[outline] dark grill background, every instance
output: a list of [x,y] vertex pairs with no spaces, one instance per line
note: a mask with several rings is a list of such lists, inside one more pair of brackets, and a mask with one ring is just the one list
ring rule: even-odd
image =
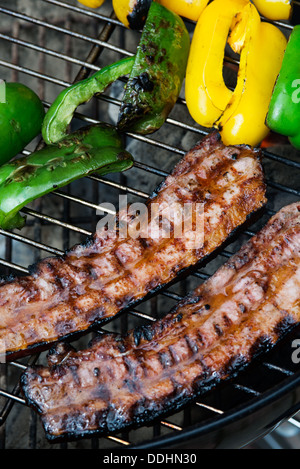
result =
[[[234,381],[199,399],[190,407],[151,426],[105,438],[51,445],[46,441],[38,418],[24,403],[18,389],[18,378],[25,366],[33,361],[44,362],[45,353],[1,366],[0,387],[0,447],[5,448],[110,448],[147,446],[208,447],[238,447],[243,446],[271,431],[278,423],[289,418],[299,410],[299,366],[292,363],[292,341],[300,333],[296,330],[273,352],[254,364]],[[126,193],[129,202],[145,200],[177,162],[207,131],[196,125],[190,117],[185,105],[183,89],[182,95],[163,128],[154,135],[143,137],[127,134],[127,148],[135,156],[135,166],[128,172],[103,178],[95,176],[84,179],[34,202],[23,211],[29,219],[23,231],[7,232],[0,230],[0,275],[25,274],[29,265],[46,256],[59,254],[74,244],[82,241],[94,231],[99,217],[105,213],[98,210],[102,203],[110,202],[118,206],[118,195]],[[88,9],[75,0],[17,0],[13,2],[0,0],[0,78],[10,81],[20,81],[34,89],[48,107],[63,88],[125,55],[134,55],[141,33],[126,30],[113,16],[110,0],[97,10]],[[300,199],[299,181],[300,171],[300,154],[289,146],[278,146],[264,152],[263,162],[268,186],[268,204],[263,216],[246,230],[238,232],[221,253],[193,274],[126,314],[108,324],[105,329],[124,333],[135,325],[150,322],[166,313],[180,298],[208,277],[265,223],[272,214],[283,206]],[[73,128],[101,121],[115,123],[124,85],[120,80],[101,96],[93,98],[90,103],[80,107],[72,124]],[[260,445],[299,446],[297,421],[294,417],[292,424],[286,423],[266,439],[260,440]],[[234,86],[236,57],[227,55],[225,71],[226,80]],[[33,151],[40,142],[37,138],[22,154]],[[91,333],[73,345],[84,346],[90,339]],[[288,37],[291,26],[279,24]],[[187,26],[192,35],[194,25],[187,21]]]

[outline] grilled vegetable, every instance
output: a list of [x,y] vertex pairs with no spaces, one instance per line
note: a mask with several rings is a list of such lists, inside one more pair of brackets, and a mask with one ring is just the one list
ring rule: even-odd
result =
[[[197,24],[193,38],[188,63],[186,77],[186,100],[189,111],[197,123],[205,127],[213,127],[218,128],[225,144],[249,144],[253,146],[258,145],[269,132],[265,122],[274,85],[281,66],[287,40],[278,28],[268,23],[262,23],[255,6],[246,0],[214,0],[203,12]],[[236,89],[232,92],[226,85],[223,78],[223,64],[225,47],[227,42],[235,52],[240,54],[240,64]]]
[[270,129],[282,135],[287,136],[294,147],[300,150],[300,26],[296,26],[292,32],[287,46],[282,65],[273,93],[270,104],[269,111],[267,117],[267,124]]
[[212,127],[223,111],[231,98],[232,92],[225,84],[223,77],[223,72],[224,52],[228,36],[233,20],[238,13],[242,11],[249,2],[246,0],[225,0],[226,7],[222,7],[224,0],[214,0],[203,12],[197,24],[193,35],[186,73],[186,100],[189,111],[194,120],[204,127]]
[[136,30],[142,29],[144,25],[152,0],[113,0],[113,8],[116,15],[119,20],[128,28]]
[[106,0],[78,0],[80,3],[88,7],[93,8],[97,8],[101,6],[105,1]]
[[31,142],[41,131],[42,124],[45,113],[43,105],[40,99],[35,92],[26,86],[20,83],[5,83],[5,102],[0,102],[0,123],[1,143],[0,164],[7,162],[25,148],[27,144]]
[[174,105],[179,95],[184,77],[189,50],[189,36],[184,24],[180,17],[158,4],[153,3],[150,9],[148,19],[143,32],[136,56],[123,59],[102,69],[90,77],[72,85],[61,92],[49,109],[45,117],[42,128],[42,134],[45,142],[49,144],[57,142],[67,135],[67,130],[76,109],[80,105],[90,100],[95,94],[103,92],[108,86],[119,78],[130,73],[130,77],[124,94],[124,98],[120,110],[118,126],[121,131],[133,130],[138,133],[150,133],[160,128]]
[[[228,239],[232,232],[244,223],[251,214],[261,208],[266,202],[262,168],[259,159],[259,150],[254,151],[247,147],[224,147],[217,134],[213,133],[187,153],[161,187],[148,201],[146,207],[150,216],[145,218],[146,224],[140,222],[141,218],[125,208],[121,210],[116,218],[108,228],[99,226],[96,235],[85,244],[73,247],[63,256],[50,258],[41,261],[32,268],[30,275],[0,284],[0,354],[6,352],[8,359],[27,354],[50,343],[103,324],[125,309],[130,307],[175,279],[177,275],[205,258]],[[191,224],[184,215],[187,206],[191,207],[191,215],[199,213],[200,223]],[[204,202],[205,206],[202,219],[201,211]],[[184,227],[180,232],[180,220]],[[141,223],[141,229],[137,229],[137,223]]]
[[202,12],[207,5],[209,0],[155,0],[159,3],[179,15],[191,20],[196,21],[198,20]]
[[101,124],[80,130],[68,136],[56,144],[47,146],[25,158],[15,160],[0,167],[0,227],[4,229],[22,228],[26,220],[18,213],[24,206],[33,200],[60,187],[64,186],[75,180],[91,173],[106,174],[111,172],[122,171],[131,167],[133,163],[131,155],[124,151],[121,139],[115,128],[106,124]]
[[300,323],[300,255],[299,251],[300,231],[300,202],[284,208],[270,220],[266,226],[208,280],[197,288],[177,305],[169,314],[154,323],[133,329],[126,336],[109,333],[104,334],[94,339],[88,348],[76,352],[69,344],[59,344],[48,356],[48,366],[42,365],[28,367],[21,378],[22,390],[28,404],[40,413],[48,440],[54,440],[103,434],[119,431],[131,426],[147,424],[167,413],[177,411],[220,383],[233,378],[259,355],[270,349],[294,327]]
[[254,5],[255,5],[260,13],[266,18],[273,20],[290,20],[293,10],[292,0],[253,0]]
[[[237,85],[223,113],[216,123],[225,144],[238,144],[243,143],[255,146],[261,143],[268,134],[269,130],[265,123],[274,86],[281,67],[287,41],[282,32],[276,27],[269,23],[258,21],[257,11],[250,13],[249,17],[245,16],[245,30],[238,34],[236,40],[237,45],[245,33],[245,41],[239,46],[234,48],[231,39],[230,44],[235,51],[239,53],[239,48],[242,47]],[[232,34],[232,40],[236,30],[239,32],[240,22]],[[249,9],[255,10],[253,6],[249,3]],[[260,73],[256,74],[259,68]]]
[[162,126],[177,100],[181,90],[186,68],[190,45],[189,34],[181,18],[158,3],[153,2],[150,8],[136,55],[135,61],[130,74],[120,109],[118,124],[119,129],[123,131],[130,131],[143,134],[153,133]]
[[122,76],[128,74],[131,70],[135,58],[130,57],[119,61],[103,68],[88,78],[78,82],[63,90],[55,100],[49,109],[45,117],[42,128],[42,133],[44,141],[48,144],[57,142],[67,135],[67,129],[73,117],[75,110],[79,105],[87,102],[97,93],[101,93],[112,83]]
[[[142,29],[145,23],[146,19],[152,0],[113,0],[113,7],[117,17],[127,28],[134,29]],[[156,2],[164,6],[175,13],[179,15],[194,21],[197,21],[201,13],[208,3],[209,0],[156,0]]]

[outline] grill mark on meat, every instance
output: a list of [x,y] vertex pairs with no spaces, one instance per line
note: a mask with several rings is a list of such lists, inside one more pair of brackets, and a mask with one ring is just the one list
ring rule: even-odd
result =
[[214,324],[214,328],[216,332],[216,333],[219,337],[223,335],[223,331],[220,325],[216,324]]
[[[265,203],[265,186],[258,152],[246,146],[225,147],[215,132],[205,138],[187,153],[147,203],[148,207],[158,204],[160,210],[168,218],[168,208],[179,202],[182,212],[184,203],[205,200],[204,221],[204,242],[193,249],[188,249],[188,236],[181,239],[173,237],[166,239],[156,236],[134,239],[128,238],[124,239],[106,229],[98,232],[84,244],[73,247],[64,256],[40,261],[29,276],[15,279],[0,286],[0,353],[6,352],[8,360],[30,353],[36,347],[45,346],[76,333],[85,331],[96,324],[101,325],[125,309],[166,285],[188,268],[196,264],[211,253],[225,241],[232,232],[245,222],[251,213],[261,208]],[[119,224],[126,220],[130,229],[134,221],[128,213],[121,210],[118,215]],[[204,196],[210,194],[209,200]],[[237,159],[231,158],[234,153]]]
[[[144,335],[139,327],[122,338],[124,352],[119,351],[116,335],[104,334],[83,352],[66,348],[66,359],[62,357],[63,348],[59,346],[57,352],[61,360],[60,365],[38,366],[29,367],[21,377],[21,387],[27,402],[40,412],[48,439],[71,438],[95,433],[100,434],[123,429],[129,426],[147,423],[166,412],[175,410],[222,381],[235,376],[237,372],[259,354],[270,349],[291,327],[300,322],[300,202],[286,207],[273,217],[266,226],[208,280],[201,285],[163,318],[150,325],[152,333]],[[103,384],[104,392],[95,400],[95,389],[100,390]],[[222,324],[222,336],[215,330],[215,326]],[[258,291],[250,291],[253,279]],[[88,423],[82,429],[82,418]],[[99,367],[100,373],[94,373],[95,366]],[[246,303],[248,308],[241,308]],[[126,366],[120,366],[122,361]]]
[[197,344],[197,341],[187,335],[186,334],[185,339],[186,341],[188,346],[194,355],[195,354],[198,352],[199,348]]
[[163,352],[159,352],[159,359],[163,367],[163,368],[167,368],[172,365],[173,361],[171,353],[168,351],[161,351]]

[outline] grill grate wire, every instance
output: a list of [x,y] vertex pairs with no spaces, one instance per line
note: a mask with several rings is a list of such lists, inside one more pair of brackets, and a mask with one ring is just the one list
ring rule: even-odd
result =
[[[12,46],[11,60],[0,59],[0,65],[16,82],[20,76],[37,79],[39,92],[47,109],[51,103],[45,99],[45,87],[49,84],[54,87],[56,95],[61,88],[67,87],[100,69],[96,64],[103,53],[108,52],[121,56],[129,56],[135,54],[125,47],[127,31],[114,15],[111,8],[106,15],[84,8],[75,1],[42,0],[46,10],[47,4],[66,13],[65,19],[44,20],[7,8],[0,3],[0,12],[14,22],[14,28],[1,28],[0,39]],[[33,229],[30,237],[18,232],[0,231],[5,240],[4,254],[0,260],[0,271],[5,275],[12,273],[27,274],[29,269],[15,261],[14,250],[16,242],[34,249],[35,262],[42,255],[60,255],[70,246],[72,235],[82,237],[90,236],[97,220],[96,211],[100,209],[105,213],[107,209],[98,202],[99,186],[144,199],[149,196],[149,192],[128,185],[126,174],[121,174],[118,181],[94,175],[86,178],[91,187],[92,201],[73,193],[69,186],[63,191],[57,190],[53,193],[60,201],[63,208],[61,217],[52,216],[43,212],[44,206],[40,200],[34,207],[26,207],[22,211],[28,218],[28,223]],[[5,425],[15,405],[27,406],[21,396],[17,378],[9,389],[7,383],[10,370],[23,371],[29,365],[39,360],[39,354],[29,358],[0,366],[5,368],[0,378],[0,446],[5,447]],[[187,151],[178,145],[166,143],[154,137],[133,135],[129,133],[127,137],[129,141],[135,141],[180,157]],[[129,317],[148,322],[156,320],[159,305],[158,298],[150,299],[150,311],[145,312],[140,308],[135,308],[120,320],[121,332],[127,330]],[[294,154],[289,158],[268,150],[263,150],[264,161],[278,165],[281,173],[287,168],[294,172],[300,170],[300,160]],[[152,436],[157,438],[162,432],[162,428],[169,432],[183,432],[189,424],[191,410],[187,409],[183,413],[180,424],[172,419],[163,420],[152,427]],[[300,200],[300,190],[285,183],[276,181],[271,177],[267,177],[268,189],[280,198],[284,197],[291,201]],[[134,168],[141,177],[152,177],[165,178],[169,171],[151,165],[139,160],[136,153]],[[169,117],[165,125],[170,125],[173,133],[176,129],[194,134],[198,138],[207,134],[206,130],[177,118]],[[120,436],[110,436],[99,439],[92,439],[92,447],[105,447],[104,440],[119,446],[135,446],[130,440],[130,433],[126,432]],[[62,232],[62,242],[60,248],[42,241],[42,229],[46,226],[54,226]],[[64,78],[58,78],[45,70],[45,56],[61,61],[66,70]],[[226,415],[226,410],[216,405],[212,405],[205,400],[194,403],[196,407],[205,411],[205,418]],[[177,301],[183,298],[186,292],[182,283],[175,284],[175,289],[168,289],[158,293],[164,300]],[[232,385],[235,390],[242,393],[245,401],[263,394],[252,386],[235,381]],[[30,68],[19,63],[19,56],[22,49],[39,55],[38,69]],[[296,372],[286,367],[264,361],[262,365],[266,371],[279,373],[281,379],[293,376]],[[46,46],[45,34],[49,31],[62,36],[64,43],[64,52]],[[101,103],[116,107],[120,106],[120,100],[106,92],[92,101],[96,111]],[[75,39],[87,43],[89,49],[84,61],[73,56]],[[75,118],[87,124],[99,123],[98,112],[81,113],[76,111]],[[36,416],[32,412],[31,417],[29,447],[37,447],[37,428]],[[92,22],[95,32],[94,36],[75,31],[71,26],[80,22],[83,27]],[[191,274],[197,281],[206,279],[212,274],[206,266]],[[222,263],[235,252],[230,244],[217,255]],[[20,30],[34,30],[38,44],[21,37]],[[72,205],[91,210],[92,216],[73,215]],[[273,203],[267,205],[265,216],[269,219],[276,211]],[[280,22],[275,22],[288,35],[292,28],[291,25]],[[252,227],[243,231],[244,240],[254,235],[256,230]],[[185,108],[185,99],[179,98],[176,106],[180,109]],[[119,35],[118,45],[110,42],[116,31]],[[226,56],[226,62],[238,65],[236,60]],[[74,80],[71,67],[79,67]],[[29,154],[34,148],[22,151],[24,155]]]

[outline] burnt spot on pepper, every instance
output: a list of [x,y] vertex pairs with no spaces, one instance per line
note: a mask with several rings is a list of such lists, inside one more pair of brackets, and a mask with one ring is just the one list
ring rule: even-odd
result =
[[48,161],[45,166],[48,171],[53,171],[59,167],[66,167],[67,164],[63,157],[56,157],[58,158],[53,158],[53,159]]
[[82,143],[78,145],[77,145],[75,149],[74,148],[74,153],[77,154],[81,154],[81,153],[85,154],[92,149],[92,145],[88,144],[84,144]]
[[[139,106],[135,104],[131,103],[125,103],[121,105],[120,114],[118,122],[119,127],[121,128],[122,126],[122,119],[123,121],[125,116],[127,118],[125,119],[130,119],[136,117],[134,116],[140,115],[144,113],[144,110]],[[125,124],[126,126],[126,121]]]
[[154,88],[154,84],[151,80],[148,73],[144,72],[140,74],[140,75],[133,78],[130,81],[132,88],[137,92],[152,92]]
[[150,6],[151,6],[152,0],[136,0],[133,7],[131,12],[127,17],[130,29],[137,30],[142,29],[145,23]]
[[117,159],[120,161],[124,161],[128,160],[129,155],[128,152],[124,151],[122,151],[117,154]]
[[4,183],[5,186],[11,183],[16,182],[23,182],[27,180],[34,175],[40,166],[40,165],[27,164],[23,166],[22,166],[14,171],[11,176],[11,177],[7,178],[5,182]]
[[168,29],[170,26],[170,22],[164,18],[161,18],[158,24],[157,30],[158,29]]
[[149,65],[153,65],[155,62],[155,56],[151,55],[147,55],[145,56],[145,60]]

